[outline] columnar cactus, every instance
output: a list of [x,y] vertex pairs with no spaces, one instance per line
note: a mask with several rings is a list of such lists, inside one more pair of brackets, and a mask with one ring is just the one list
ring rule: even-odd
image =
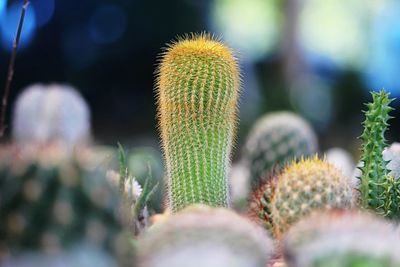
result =
[[2,147],[0,155],[0,266],[2,256],[18,257],[19,255],[29,251],[45,254],[71,249],[82,244],[90,244],[113,255],[117,255],[117,246],[123,239],[123,222],[118,208],[120,202],[118,192],[112,188],[106,180],[104,175],[96,171],[92,171],[85,168],[84,161],[79,158],[70,160],[65,151],[55,147],[43,149],[30,154],[11,148]]
[[388,173],[387,163],[383,158],[382,154],[386,146],[384,135],[387,129],[389,118],[390,120],[389,112],[394,109],[389,106],[393,99],[389,99],[389,94],[382,91],[372,93],[373,102],[367,104],[367,111],[365,112],[364,131],[361,136],[362,142],[362,151],[361,160],[362,164],[359,188],[359,204],[366,209],[371,209],[384,216],[392,218],[400,218],[400,181]]
[[65,145],[71,148],[77,145],[86,143],[90,137],[90,112],[86,102],[79,93],[72,87],[65,85],[52,84],[47,86],[39,84],[35,84],[25,89],[18,98],[15,107],[13,117],[13,129],[12,129],[14,141],[22,146],[31,145],[45,145],[54,142],[61,142]]
[[250,169],[251,181],[254,188],[267,177],[269,172],[275,167],[279,168],[293,160],[302,156],[309,156],[316,153],[318,148],[316,135],[308,123],[296,114],[289,112],[274,112],[267,115],[258,120],[248,136],[244,152],[244,159]]
[[273,242],[265,233],[262,228],[248,221],[244,218],[229,210],[222,208],[216,208],[200,205],[196,205],[185,209],[173,215],[165,221],[154,225],[148,232],[143,235],[138,248],[138,253],[139,267],[184,267],[188,266],[195,267],[223,267],[227,266],[246,267],[265,267],[273,251]]
[[400,236],[396,234],[395,227],[384,220],[367,213],[362,213],[358,211],[340,210],[330,210],[332,211],[317,212],[295,224],[288,233],[284,241],[284,254],[289,267],[340,267],[355,267],[360,266],[383,267],[391,267],[400,266],[400,257],[398,253],[398,245],[400,241]]
[[273,179],[269,185],[265,187],[265,191],[259,200],[260,214],[263,220],[270,220],[264,224],[269,225],[275,237],[279,239],[282,237],[292,224],[298,221],[315,209],[319,209],[339,207],[351,207],[352,195],[348,180],[340,171],[330,164],[317,158],[292,163],[285,168],[280,175]]
[[231,50],[207,35],[203,34],[178,41],[169,46],[162,56],[157,85],[159,124],[166,164],[168,195],[169,206],[173,212],[177,211],[193,203],[201,203],[216,206],[229,206],[229,200],[227,175],[230,162],[230,156],[236,121],[237,106],[239,90],[239,73],[237,64]]

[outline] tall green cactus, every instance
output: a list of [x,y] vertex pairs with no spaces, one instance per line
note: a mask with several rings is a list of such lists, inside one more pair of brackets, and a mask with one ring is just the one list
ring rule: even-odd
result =
[[208,35],[203,34],[198,36],[194,35],[170,45],[162,56],[158,77],[157,88],[159,123],[166,165],[168,194],[168,200],[170,208],[174,212],[194,203],[201,203],[213,206],[229,206],[229,200],[227,174],[230,161],[230,154],[236,122],[237,104],[240,83],[238,67],[231,50]]
[[375,210],[379,214],[391,218],[400,216],[400,182],[389,174],[387,167],[387,162],[382,158],[382,153],[386,146],[384,135],[389,125],[387,121],[390,119],[389,112],[394,109],[388,105],[394,100],[389,98],[389,94],[383,91],[372,93],[373,102],[367,104],[367,110],[365,113],[366,118],[363,123],[364,127],[364,131],[361,137],[363,143],[361,160],[363,163],[362,172],[359,189],[360,193],[359,200],[359,204],[364,208]]

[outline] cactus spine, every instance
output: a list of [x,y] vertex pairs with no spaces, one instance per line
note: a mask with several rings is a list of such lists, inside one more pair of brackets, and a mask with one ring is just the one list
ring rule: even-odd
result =
[[387,163],[383,158],[382,154],[386,146],[384,135],[388,127],[389,113],[393,109],[388,105],[394,100],[389,98],[389,94],[383,91],[377,92],[372,92],[373,102],[367,104],[367,111],[365,112],[364,131],[360,138],[363,142],[362,147],[362,152],[361,161],[363,162],[362,173],[360,179],[359,192],[360,190],[359,203],[363,208],[375,210],[379,214],[391,218],[400,216],[400,181],[389,174],[387,167]]
[[227,266],[248,267],[264,267],[272,254],[273,250],[273,243],[262,228],[250,222],[232,211],[222,208],[216,208],[200,205],[196,205],[187,208],[173,215],[165,221],[156,224],[145,233],[139,241],[138,254],[139,267],[182,267],[186,266],[197,267],[223,267]]
[[284,254],[289,267],[303,267],[308,266],[315,267],[336,266],[353,267],[360,266],[383,267],[399,266],[400,262],[400,258],[398,252],[398,244],[400,241],[400,236],[395,233],[395,227],[386,221],[368,213],[363,213],[356,211],[336,209],[322,212],[317,212],[295,224],[290,230],[287,235],[284,242]]
[[229,206],[227,173],[230,160],[230,155],[236,122],[237,104],[240,83],[237,64],[231,50],[209,36],[203,34],[198,36],[194,35],[189,38],[181,40],[169,46],[163,55],[159,69],[157,89],[159,124],[166,164],[168,195],[168,200],[171,210],[175,212],[193,203],[201,203],[216,206]]
[[269,220],[263,224],[270,227],[275,237],[281,238],[293,223],[295,223],[315,209],[320,209],[338,207],[350,207],[352,198],[351,190],[346,177],[332,165],[317,158],[315,158],[293,163],[284,169],[282,173],[275,178],[265,187],[265,191],[259,200],[261,210],[258,215],[265,219]]

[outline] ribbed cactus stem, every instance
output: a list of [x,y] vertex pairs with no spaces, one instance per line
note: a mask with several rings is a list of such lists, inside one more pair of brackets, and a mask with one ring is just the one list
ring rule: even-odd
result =
[[364,131],[360,138],[363,140],[361,161],[365,164],[361,169],[363,174],[360,178],[360,203],[363,208],[372,209],[384,215],[385,211],[386,202],[389,198],[390,194],[386,194],[388,179],[388,171],[386,167],[387,162],[382,158],[382,153],[386,146],[384,135],[388,126],[387,122],[391,117],[387,114],[394,109],[389,106],[393,99],[389,99],[389,94],[383,91],[372,93],[373,102],[367,104],[367,111],[365,112]]
[[159,69],[158,83],[157,88],[159,123],[166,165],[169,204],[172,211],[177,211],[193,203],[201,203],[213,206],[228,206],[229,201],[227,176],[233,137],[236,123],[237,103],[239,91],[239,76],[238,67],[231,50],[207,35],[203,34],[178,41],[169,46],[163,55]]

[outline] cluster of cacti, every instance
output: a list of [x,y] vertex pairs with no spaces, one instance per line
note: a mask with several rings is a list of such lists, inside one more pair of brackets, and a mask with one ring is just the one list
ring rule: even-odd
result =
[[352,195],[348,180],[341,172],[332,165],[316,157],[312,159],[303,159],[298,162],[294,162],[286,167],[281,174],[261,185],[259,191],[256,190],[252,202],[249,207],[253,209],[253,213],[259,215],[264,224],[269,227],[276,238],[280,238],[284,235],[291,225],[310,213],[312,210],[339,207],[350,207],[352,202]]
[[121,247],[126,246],[125,242],[124,225],[121,214],[114,208],[119,206],[120,198],[117,191],[112,188],[106,180],[105,175],[99,172],[86,169],[84,163],[78,157],[70,159],[64,151],[60,151],[58,147],[44,148],[32,154],[28,154],[12,147],[8,148],[2,147],[0,157],[0,256],[13,258],[30,251],[46,255],[56,252],[66,251],[80,245],[89,244],[114,256],[118,255]]
[[316,135],[308,123],[296,114],[288,112],[275,112],[267,115],[258,120],[248,136],[243,156],[250,170],[251,180],[253,187],[257,187],[268,175],[274,167],[277,168],[282,167],[297,158],[304,156],[309,156],[316,153],[318,148]]
[[157,92],[159,123],[163,148],[165,157],[168,194],[168,204],[171,210],[175,212],[193,203],[201,203],[213,206],[229,206],[228,173],[232,143],[236,124],[237,103],[239,92],[239,73],[237,63],[231,50],[208,35],[203,34],[181,40],[169,46],[162,56],[157,83]]
[[367,104],[367,111],[365,112],[364,131],[361,136],[362,142],[362,152],[361,159],[362,165],[361,169],[362,173],[360,177],[359,189],[359,203],[362,208],[371,209],[384,216],[391,218],[396,218],[400,217],[400,181],[390,174],[388,168],[388,164],[384,159],[382,154],[386,146],[385,139],[385,133],[388,127],[389,113],[392,109],[389,105],[392,101],[387,93],[381,91],[372,93],[373,101]]
[[138,253],[139,267],[184,267],[188,266],[195,267],[223,267],[227,266],[246,267],[265,267],[273,252],[273,242],[263,230],[262,228],[250,222],[235,213],[224,208],[216,208],[199,205],[187,208],[177,213],[170,217],[165,221],[155,225],[141,238]]
[[317,212],[296,224],[291,229],[288,233],[284,241],[284,254],[289,267],[356,267],[360,266],[377,267],[393,267],[400,266],[400,256],[398,253],[398,246],[400,242],[400,235],[396,234],[394,226],[382,219],[367,213],[362,213],[358,211],[340,210],[332,210],[321,213]]
[[31,145],[44,145],[55,142],[60,142],[71,149],[76,145],[86,144],[89,140],[90,136],[90,113],[86,102],[79,93],[72,87],[65,85],[52,84],[48,86],[37,84],[26,88],[18,98],[14,108],[13,123],[13,135],[14,141],[22,146]]

